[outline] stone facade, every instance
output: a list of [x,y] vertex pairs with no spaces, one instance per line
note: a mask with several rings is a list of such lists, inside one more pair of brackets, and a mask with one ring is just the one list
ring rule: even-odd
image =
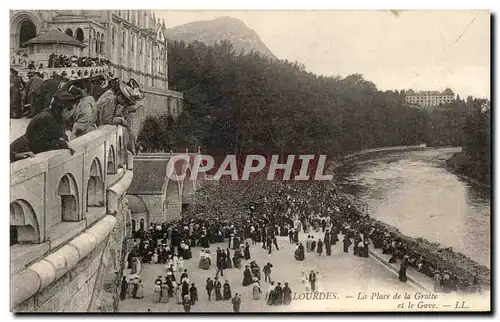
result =
[[85,47],[82,52],[82,56],[103,58],[111,62],[115,75],[124,79],[131,78],[135,79],[146,88],[153,90],[168,90],[168,84],[167,41],[164,35],[166,29],[165,22],[155,18],[154,14],[149,10],[10,10],[11,28],[11,56],[15,56],[15,52],[28,53],[23,43],[45,31],[56,28],[82,42]]

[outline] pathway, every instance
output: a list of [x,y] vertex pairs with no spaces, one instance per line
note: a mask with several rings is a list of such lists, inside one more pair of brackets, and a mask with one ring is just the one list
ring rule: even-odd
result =
[[[352,255],[352,245],[350,254],[342,253],[342,244],[338,243],[332,247],[332,256],[327,256],[323,253],[321,257],[314,253],[307,253],[304,262],[295,261],[293,255],[295,248],[295,244],[290,244],[287,237],[278,237],[279,251],[273,250],[271,255],[261,248],[261,243],[251,247],[251,255],[261,268],[268,262],[273,263],[272,274],[273,280],[281,283],[288,282],[293,292],[306,292],[301,282],[301,271],[308,272],[312,269],[320,271],[319,291],[335,293],[339,300],[294,300],[290,306],[280,306],[276,307],[266,305],[264,297],[270,284],[260,282],[263,294],[262,299],[258,301],[252,299],[252,287],[242,287],[243,269],[232,268],[224,271],[224,278],[228,279],[231,286],[232,294],[237,293],[242,294],[241,312],[312,311],[395,310],[397,305],[394,301],[382,301],[370,300],[372,293],[378,292],[392,295],[396,292],[402,293],[416,291],[410,285],[400,282],[394,274],[372,258],[362,258]],[[149,308],[154,312],[182,312],[183,308],[172,299],[167,303],[152,303],[152,289],[154,282],[158,275],[165,275],[164,264],[143,264],[140,275],[144,285],[145,297],[141,299],[128,298],[120,303],[120,312],[145,312]],[[200,248],[193,248],[193,259],[186,261],[184,265],[188,270],[190,283],[195,283],[198,290],[199,300],[192,308],[192,312],[232,312],[232,306],[230,301],[209,302],[204,288],[206,277],[215,277],[215,265],[208,271],[198,269],[198,261]],[[227,249],[227,243],[211,245],[210,249],[214,257],[217,246]],[[369,296],[367,300],[357,300],[358,292],[365,293]],[[245,261],[241,264],[244,268]]]

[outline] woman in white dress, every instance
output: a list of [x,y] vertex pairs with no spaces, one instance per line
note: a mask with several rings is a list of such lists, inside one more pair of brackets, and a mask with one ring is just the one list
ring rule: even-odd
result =
[[171,255],[167,261],[166,266],[165,266],[167,271],[168,271],[172,264],[173,265],[174,263],[172,258]]
[[179,257],[178,261],[178,265],[177,265],[179,273],[180,272],[182,272],[184,268],[184,260],[182,256],[180,257]]
[[177,287],[175,292],[177,301],[177,304],[182,304],[183,299],[182,298],[182,288],[181,284],[177,284]]
[[178,255],[179,254],[175,253],[172,259],[173,265],[173,271],[176,272],[178,267],[178,264],[179,260]]
[[306,274],[302,271],[301,272],[301,280],[306,292],[310,292],[311,290],[311,288],[310,283]]
[[322,276],[321,276],[319,271],[316,271],[316,278],[315,291],[318,292],[322,292],[323,290],[322,280]]

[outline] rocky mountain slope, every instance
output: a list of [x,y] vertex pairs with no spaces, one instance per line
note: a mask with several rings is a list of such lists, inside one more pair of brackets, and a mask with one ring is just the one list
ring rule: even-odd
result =
[[236,53],[240,53],[242,49],[247,53],[253,50],[258,52],[271,58],[277,58],[262,41],[256,32],[248,27],[245,23],[238,19],[227,17],[221,17],[211,20],[193,22],[167,29],[166,34],[167,39],[180,41],[191,42],[197,40],[210,45],[217,41],[228,40],[232,42]]

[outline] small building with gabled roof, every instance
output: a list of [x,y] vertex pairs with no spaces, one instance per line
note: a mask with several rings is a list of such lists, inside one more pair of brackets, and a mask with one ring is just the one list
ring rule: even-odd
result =
[[35,37],[22,44],[28,48],[28,52],[32,59],[47,66],[48,66],[49,57],[51,54],[81,57],[84,49],[86,46],[80,41],[68,35],[57,29],[52,29]]

